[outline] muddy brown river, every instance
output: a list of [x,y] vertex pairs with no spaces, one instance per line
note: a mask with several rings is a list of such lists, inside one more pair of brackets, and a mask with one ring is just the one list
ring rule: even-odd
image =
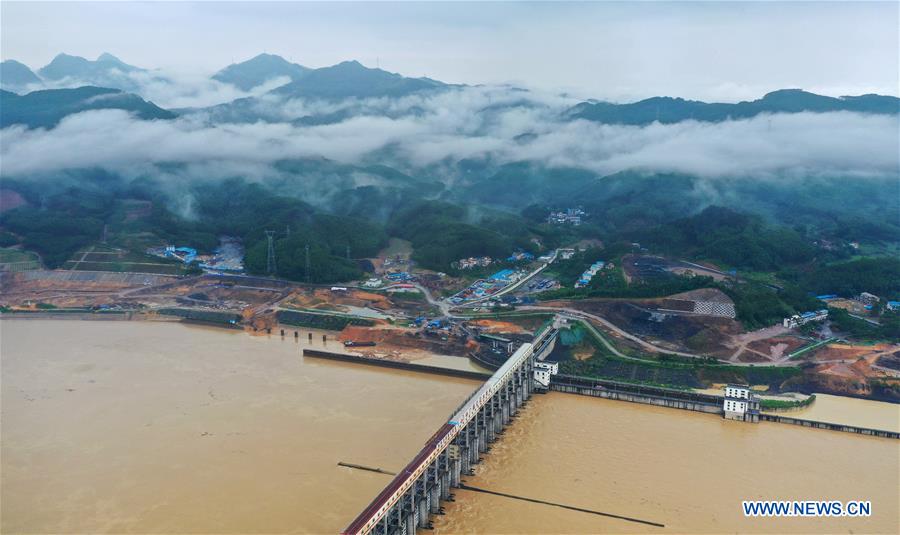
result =
[[[395,470],[403,466],[478,383],[299,357],[305,341],[172,323],[0,320],[0,353],[2,449],[0,530],[4,533],[336,533],[388,482],[389,476],[337,467],[343,461]],[[898,441],[770,423],[742,424],[708,415],[551,392],[534,398],[486,456],[467,484],[491,490],[662,523],[660,528],[460,489],[435,523],[438,533],[579,533],[812,532],[897,533],[900,529],[900,445]],[[873,512],[870,518],[746,519],[740,511],[742,499],[871,499]]]
[[[466,478],[467,484],[480,488],[665,524],[665,529],[470,491],[455,490],[456,501],[445,506],[446,514],[435,521],[436,533],[751,533],[898,533],[900,529],[900,441],[765,422],[756,424],[728,421],[712,415],[552,392],[535,396],[479,466],[476,476]],[[744,518],[741,500],[775,500],[871,500],[873,514],[868,518]]]
[[[405,464],[453,410],[476,386],[478,382],[301,358],[294,338],[251,336],[239,331],[156,322],[3,320],[0,324],[0,373],[2,377],[2,533],[44,533],[335,533],[344,527],[385,484],[385,476],[336,466],[341,461],[386,468]],[[321,347],[321,335],[311,345]]]

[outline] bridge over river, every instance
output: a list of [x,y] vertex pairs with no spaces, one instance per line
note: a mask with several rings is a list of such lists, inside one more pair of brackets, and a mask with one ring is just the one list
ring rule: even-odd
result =
[[450,498],[450,487],[459,487],[461,475],[471,473],[473,465],[478,463],[480,454],[487,451],[487,447],[539,385],[535,378],[534,369],[543,367],[541,361],[553,350],[558,334],[558,325],[552,324],[541,330],[531,343],[524,344],[453,413],[447,422],[440,427],[413,459],[344,530],[343,534],[414,534],[417,527],[428,527],[429,515],[440,512],[440,501]]

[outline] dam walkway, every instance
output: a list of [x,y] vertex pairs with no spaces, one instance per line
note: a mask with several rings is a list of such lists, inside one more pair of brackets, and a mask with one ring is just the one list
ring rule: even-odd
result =
[[535,392],[534,369],[553,350],[558,334],[558,329],[549,324],[532,341],[521,346],[468,398],[432,436],[420,451],[345,529],[343,534],[414,534],[416,529],[429,526],[429,516],[440,512],[440,501],[449,499],[451,487],[460,487],[462,475],[470,474],[473,466],[522,405]]

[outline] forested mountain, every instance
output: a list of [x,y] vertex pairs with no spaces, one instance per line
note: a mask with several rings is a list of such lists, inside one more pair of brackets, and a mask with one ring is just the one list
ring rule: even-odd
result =
[[808,239],[793,229],[766,225],[761,218],[726,208],[711,205],[698,214],[669,222],[644,233],[642,243],[656,250],[670,254],[709,259],[724,265],[747,270],[771,271],[813,260],[816,252]]
[[768,93],[761,99],[736,103],[709,103],[669,97],[655,97],[628,104],[620,104],[605,102],[584,102],[568,110],[567,116],[573,119],[582,119],[611,124],[645,125],[657,121],[661,123],[675,123],[687,120],[717,122],[732,119],[750,118],[764,113],[788,113],[848,111],[879,114],[900,114],[900,98],[872,94],[837,98],[819,95],[796,89],[785,89]]
[[2,110],[0,117],[0,128],[18,124],[33,128],[44,128],[53,127],[66,116],[90,110],[117,109],[131,112],[137,117],[145,120],[174,118],[174,114],[140,98],[136,95],[113,89],[94,87],[82,87],[73,89],[59,89],[35,91],[22,96],[6,91],[0,91],[0,106]]
[[33,84],[40,84],[41,80],[32,72],[30,68],[23,64],[14,60],[7,60],[0,63],[0,88],[10,91],[19,92],[25,89],[26,86]]
[[69,81],[74,84],[85,85],[119,89],[123,91],[135,92],[140,90],[140,84],[129,75],[133,73],[146,73],[146,70],[128,64],[108,53],[103,53],[97,59],[92,61],[82,57],[65,54],[59,54],[50,63],[39,70],[39,74],[44,80],[59,82]]
[[[585,239],[636,241],[673,255],[702,258],[744,270],[774,270],[849,259],[851,243],[882,255],[900,241],[898,212],[897,97],[870,95],[834,98],[796,90],[775,91],[757,100],[735,104],[709,103],[660,97],[629,104],[585,103],[573,107],[574,98],[503,86],[460,86],[368,68],[354,61],[312,70],[267,53],[225,68],[183,91],[182,97],[196,91],[243,97],[225,104],[169,111],[136,93],[95,86],[35,91],[27,94],[0,93],[3,158],[18,164],[2,168],[4,187],[26,197],[29,205],[5,214],[4,229],[14,229],[18,242],[45,255],[50,264],[96,237],[97,224],[109,223],[123,196],[153,205],[152,217],[134,232],[160,240],[193,243],[205,249],[215,246],[218,233],[240,236],[247,246],[249,270],[259,272],[265,228],[275,229],[284,276],[336,281],[360,269],[345,254],[361,259],[390,236],[411,240],[420,264],[446,272],[458,258],[481,255],[503,258],[518,249],[538,251]],[[56,85],[79,79],[100,79],[168,94],[173,86],[150,83],[154,75],[105,53],[95,60],[60,54],[39,74]],[[105,133],[90,120],[72,121],[70,131],[54,128],[66,116],[96,110],[124,110],[130,114],[106,114]],[[586,212],[580,226],[547,223],[549,212],[576,207]],[[46,198],[95,199],[98,195],[109,203],[101,210],[77,210],[65,202],[45,203]],[[3,62],[3,77],[33,81],[38,78],[22,64]],[[126,139],[134,132],[166,143],[108,143],[110,130]],[[60,241],[50,232],[70,220],[80,222],[83,232],[59,232],[69,238]],[[249,98],[243,92],[279,78],[289,83]],[[305,273],[305,244],[319,266],[331,266],[316,273]],[[747,119],[762,113],[773,113],[769,129]],[[102,146],[115,154],[99,151],[96,160],[83,146]],[[44,150],[54,158],[34,158]],[[83,184],[102,179],[102,187]]]
[[329,99],[384,97],[401,97],[417,92],[441,89],[447,87],[447,84],[426,78],[409,78],[379,69],[368,68],[356,61],[346,61],[333,66],[312,70],[298,80],[274,90],[274,94],[297,98],[297,97]]
[[268,81],[281,77],[285,77],[294,82],[299,80],[312,69],[288,61],[277,55],[267,54],[260,54],[249,60],[239,63],[230,65],[216,73],[212,78],[221,82],[230,84],[244,91],[248,91]]

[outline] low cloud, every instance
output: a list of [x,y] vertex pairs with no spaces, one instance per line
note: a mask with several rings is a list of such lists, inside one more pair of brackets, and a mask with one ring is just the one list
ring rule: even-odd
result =
[[[119,110],[92,111],[68,116],[56,128],[29,130],[15,125],[0,132],[1,175],[6,176],[42,175],[71,169],[102,168],[128,176],[171,164],[184,171],[180,179],[244,176],[258,179],[278,175],[272,164],[285,159],[324,158],[346,164],[383,163],[411,173],[463,159],[482,159],[497,164],[529,160],[549,167],[580,167],[605,175],[625,170],[685,173],[707,178],[836,175],[852,177],[879,177],[900,175],[898,117],[841,112],[762,115],[750,119],[710,123],[691,121],[643,126],[604,125],[583,120],[564,121],[561,113],[575,101],[554,94],[527,93],[506,87],[468,87],[429,95],[336,102],[285,100],[268,94],[252,102],[253,113],[266,117],[267,121],[220,123],[204,111],[168,121],[141,121]],[[303,126],[295,123],[300,118],[345,112],[346,118],[333,124]]]
[[234,86],[211,78],[207,73],[166,71],[156,70],[138,70],[126,72],[115,69],[111,69],[93,79],[82,79],[67,77],[56,80],[44,80],[39,83],[28,84],[18,92],[23,93],[46,89],[57,89],[90,86],[110,87],[137,94],[143,98],[167,109],[187,108],[202,108],[231,102],[237,99],[262,96],[274,89],[290,82],[288,77],[277,77],[266,81],[248,91],[244,91]]

